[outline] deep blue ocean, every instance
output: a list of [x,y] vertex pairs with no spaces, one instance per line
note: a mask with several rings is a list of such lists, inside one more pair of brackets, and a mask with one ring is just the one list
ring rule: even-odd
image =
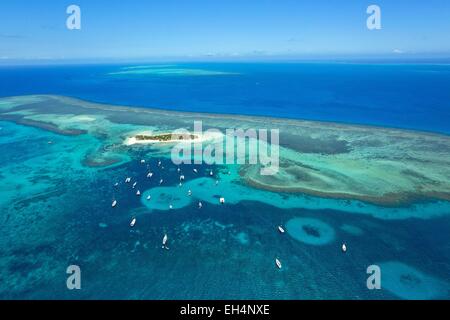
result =
[[220,71],[230,73],[221,75],[150,75],[114,76],[110,74],[121,70],[125,65],[20,66],[0,66],[0,96],[32,94],[60,94],[104,103],[145,107],[152,107],[175,110],[256,115],[354,123],[406,128],[446,133],[450,132],[450,64],[388,64],[334,63],[191,63],[172,66],[178,68]]

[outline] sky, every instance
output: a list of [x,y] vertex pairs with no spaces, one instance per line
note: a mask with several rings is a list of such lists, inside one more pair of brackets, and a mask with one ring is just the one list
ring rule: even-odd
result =
[[[79,60],[150,59],[241,59],[286,57],[291,58],[331,58],[343,56],[362,57],[393,56],[397,57],[430,56],[450,57],[450,1],[446,0],[317,0],[311,1],[293,0],[104,0],[16,0],[0,2],[0,61]],[[81,8],[81,30],[69,30],[66,26],[66,8],[73,3]],[[381,30],[367,30],[367,6],[377,4],[381,9]]]

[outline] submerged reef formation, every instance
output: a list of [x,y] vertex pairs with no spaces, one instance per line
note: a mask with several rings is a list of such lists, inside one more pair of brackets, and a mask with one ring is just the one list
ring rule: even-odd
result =
[[[387,128],[273,118],[176,112],[144,108],[133,108],[98,104],[61,96],[38,95],[0,99],[0,119],[68,135],[90,134],[98,143],[97,148],[89,148],[84,158],[84,165],[95,167],[117,165],[129,160],[129,146],[123,143],[130,137],[139,137],[141,132],[168,132],[181,128],[190,129],[195,121],[202,121],[205,128],[216,128],[223,130],[230,128],[248,129],[253,128],[278,129],[280,133],[280,161],[278,174],[272,175],[260,175],[260,165],[241,165],[240,172],[242,181],[255,188],[279,192],[298,193],[329,198],[350,199],[386,206],[397,206],[429,199],[450,200],[450,137],[438,134]],[[158,148],[162,156],[170,157],[170,146],[160,144],[150,148]],[[132,148],[143,148],[137,145]]]

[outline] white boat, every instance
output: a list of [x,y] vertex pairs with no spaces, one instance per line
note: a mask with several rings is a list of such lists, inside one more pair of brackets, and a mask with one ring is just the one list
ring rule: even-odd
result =
[[180,168],[177,168],[177,169],[178,174],[181,170]]
[[210,172],[210,176],[213,176],[213,171],[211,170]]
[[117,182],[113,185],[116,187],[120,184]]
[[222,196],[219,200],[220,204],[224,204],[225,202],[225,198],[223,197]]
[[342,246],[342,250],[344,253],[348,250],[347,249],[345,242]]
[[133,218],[130,223],[130,226],[133,227],[134,227],[134,226],[136,222],[136,218]]
[[158,161],[158,166],[161,166],[161,161]]
[[277,258],[276,257],[275,262],[276,264],[279,269],[283,268],[282,267],[281,261]]
[[190,190],[188,190],[188,196],[191,196],[192,195],[192,191]]
[[162,241],[162,248],[164,249],[168,249],[168,246],[167,248],[166,244],[168,240],[168,238],[167,234],[165,234]]
[[112,203],[112,207],[115,207],[117,205],[117,201],[115,199]]
[[202,202],[199,202],[198,204],[198,208],[201,209],[203,205],[202,206]]
[[194,168],[193,171],[194,173],[198,173],[197,169]]
[[179,187],[183,186],[182,185],[181,181],[179,184]]
[[173,208],[173,207],[170,203],[169,208],[171,211]]
[[152,171],[151,173],[150,171],[147,175],[147,178],[151,178],[153,175]]
[[144,164],[146,162],[143,158],[140,162],[142,164]]
[[181,181],[185,180],[185,176],[183,175],[180,176],[180,181]]
[[128,176],[125,180],[125,183],[130,183],[131,182],[131,178],[129,177]]
[[134,182],[132,186],[133,190],[136,186],[137,184],[137,182]]
[[149,200],[151,199],[151,196],[149,194],[146,199]]
[[220,183],[218,182],[220,181],[216,180],[215,184],[216,186]]
[[163,183],[163,179],[161,179],[159,183],[161,185]]
[[137,190],[136,195],[139,196],[141,195],[140,190]]
[[280,233],[285,233],[285,231],[283,227],[282,226],[278,226],[278,229]]

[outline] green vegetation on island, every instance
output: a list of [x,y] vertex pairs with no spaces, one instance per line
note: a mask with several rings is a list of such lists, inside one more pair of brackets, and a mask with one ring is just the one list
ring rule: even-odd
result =
[[193,140],[199,138],[195,135],[189,134],[176,134],[166,133],[168,134],[150,135],[146,135],[140,134],[135,136],[136,140],[141,141],[155,141],[164,142],[176,140]]

